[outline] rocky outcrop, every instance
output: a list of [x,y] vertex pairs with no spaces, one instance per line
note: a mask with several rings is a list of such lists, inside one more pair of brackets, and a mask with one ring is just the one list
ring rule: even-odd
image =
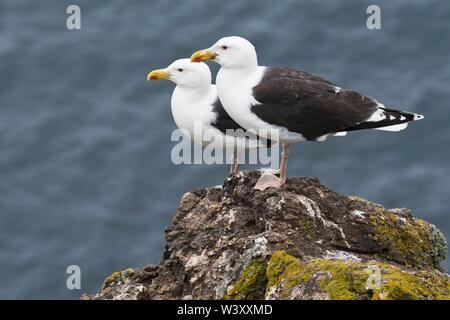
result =
[[414,218],[409,209],[387,209],[380,205],[354,196],[347,196],[334,192],[323,185],[315,178],[291,178],[281,190],[255,191],[253,187],[261,173],[257,171],[243,171],[237,176],[226,180],[223,186],[192,191],[183,195],[179,208],[166,232],[166,247],[161,263],[114,273],[105,280],[102,290],[94,295],[83,295],[83,299],[450,299],[449,277],[440,267],[440,262],[446,257],[447,245],[444,236],[435,226],[423,220]]

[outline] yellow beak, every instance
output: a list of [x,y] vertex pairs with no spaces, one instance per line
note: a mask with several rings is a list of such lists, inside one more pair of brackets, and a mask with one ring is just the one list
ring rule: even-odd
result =
[[191,55],[191,62],[200,62],[204,60],[214,59],[216,57],[216,53],[213,51],[209,49],[205,49],[197,51]]
[[159,70],[154,70],[148,73],[147,77],[147,81],[151,80],[166,79],[170,77],[171,75],[167,70],[163,69],[157,69]]

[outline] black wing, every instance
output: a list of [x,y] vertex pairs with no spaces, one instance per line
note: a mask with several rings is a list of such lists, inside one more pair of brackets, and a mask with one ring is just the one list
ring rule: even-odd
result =
[[279,78],[292,79],[302,79],[319,82],[330,85],[334,86],[334,84],[330,81],[317,75],[303,71],[290,68],[286,67],[266,67],[269,69],[265,73],[264,80],[269,81],[273,79]]
[[268,68],[261,82],[253,88],[253,94],[256,100],[262,104],[252,106],[252,111],[260,118],[269,123],[286,128],[290,131],[300,133],[308,140],[314,140],[326,134],[343,131],[357,126],[369,118],[377,110],[379,105],[377,101],[352,90],[338,89],[330,81],[309,73],[288,68]]

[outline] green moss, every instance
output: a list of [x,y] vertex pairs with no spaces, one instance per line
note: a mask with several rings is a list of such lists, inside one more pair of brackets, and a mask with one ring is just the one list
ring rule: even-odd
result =
[[[331,299],[371,299],[375,300],[384,299],[400,300],[411,299],[417,300],[432,299],[450,299],[449,280],[446,276],[439,276],[432,272],[423,271],[415,273],[411,273],[401,270],[395,266],[379,262],[364,263],[322,259],[316,259],[308,262],[308,268],[315,270],[327,270],[331,272],[332,277],[321,280],[321,287],[325,289]],[[368,280],[372,273],[368,267],[371,266],[378,268],[380,277],[379,287],[370,288]]]
[[118,271],[114,272],[111,274],[105,279],[103,284],[103,288],[105,288],[114,284],[123,282],[125,280],[123,279],[130,276],[136,271],[132,268],[128,268],[122,271]]
[[314,231],[314,220],[311,218],[306,216],[302,216],[299,222],[298,228],[301,240],[302,239],[311,240],[313,239]]
[[[272,288],[276,288],[280,298],[288,298],[292,289],[297,286],[307,287],[312,285],[314,281],[318,281],[321,289],[326,292],[329,298],[335,300],[375,299],[450,299],[450,284],[448,276],[432,271],[420,271],[413,273],[402,271],[398,267],[376,261],[364,262],[345,261],[320,258],[311,260],[304,263],[282,251],[276,251],[268,262],[267,271],[268,284],[266,290],[266,296]],[[372,285],[369,279],[373,274],[374,267],[379,273],[379,281],[376,285]]]
[[109,286],[114,283],[118,283],[122,281],[122,277],[120,272],[116,271],[117,272],[114,272],[105,279],[103,284],[103,288],[105,288]]
[[314,281],[314,275],[322,274],[318,280],[323,291],[325,291],[331,299],[341,300],[342,299],[349,300],[357,299],[359,294],[364,292],[363,286],[368,276],[360,272],[347,263],[339,260],[319,259],[310,260],[306,263],[302,263],[297,259],[287,254],[283,251],[278,251],[274,253],[269,261],[267,272],[269,282],[266,294],[269,293],[270,288],[276,287],[281,298],[285,298],[289,297],[291,289],[299,285],[307,287]]
[[267,264],[264,257],[259,257],[257,258],[253,258],[247,267],[242,271],[238,280],[229,288],[227,293],[224,297],[224,299],[230,299],[239,300],[243,299],[248,300],[263,299],[265,290],[267,284],[267,280],[266,273]]
[[388,257],[398,262],[416,267],[420,267],[426,265],[438,267],[440,262],[445,257],[447,249],[445,239],[434,226],[420,219],[407,219],[401,222],[395,214],[383,208],[379,208],[371,217],[371,222],[374,228],[374,232],[371,237],[380,244],[388,252]]
[[[412,272],[405,271],[396,266],[377,261],[361,262],[322,258],[318,258],[303,262],[283,251],[275,251],[267,263],[264,257],[254,258],[241,273],[238,280],[230,287],[223,299],[262,299],[275,292],[278,298],[290,298],[293,289],[299,287],[310,289],[314,293],[323,293],[331,299],[335,300],[388,299],[396,300],[407,299],[441,299],[450,300],[450,283],[449,278],[446,274],[440,273],[431,269]],[[116,277],[113,272],[112,279]]]
[[131,268],[128,268],[122,271],[122,273],[125,277],[128,276],[132,275],[135,271],[134,269],[130,267]]
[[280,289],[280,295],[288,297],[290,289],[306,281],[311,278],[311,274],[307,271],[302,263],[296,258],[283,251],[275,251],[272,255],[268,263],[267,270],[267,276],[268,282],[266,290],[266,296],[272,288],[275,287]]
[[307,268],[311,270],[311,272],[329,272],[330,276],[328,277],[323,277],[320,281],[320,285],[327,293],[331,300],[353,300],[370,298],[365,287],[370,272],[367,271],[367,266],[340,260],[320,259],[315,259],[307,262]]
[[415,274],[402,271],[397,268],[390,266],[388,266],[383,269],[382,276],[382,282],[380,288],[374,291],[373,299],[376,300],[382,299],[389,300],[450,300],[450,293],[449,280],[446,276],[442,276],[428,271],[421,271]]

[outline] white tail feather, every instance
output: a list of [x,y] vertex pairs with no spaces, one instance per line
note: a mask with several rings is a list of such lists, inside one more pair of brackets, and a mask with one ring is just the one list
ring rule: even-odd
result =
[[400,124],[383,127],[375,128],[375,130],[389,131],[394,132],[400,131],[406,129],[408,125],[408,123],[402,123]]

